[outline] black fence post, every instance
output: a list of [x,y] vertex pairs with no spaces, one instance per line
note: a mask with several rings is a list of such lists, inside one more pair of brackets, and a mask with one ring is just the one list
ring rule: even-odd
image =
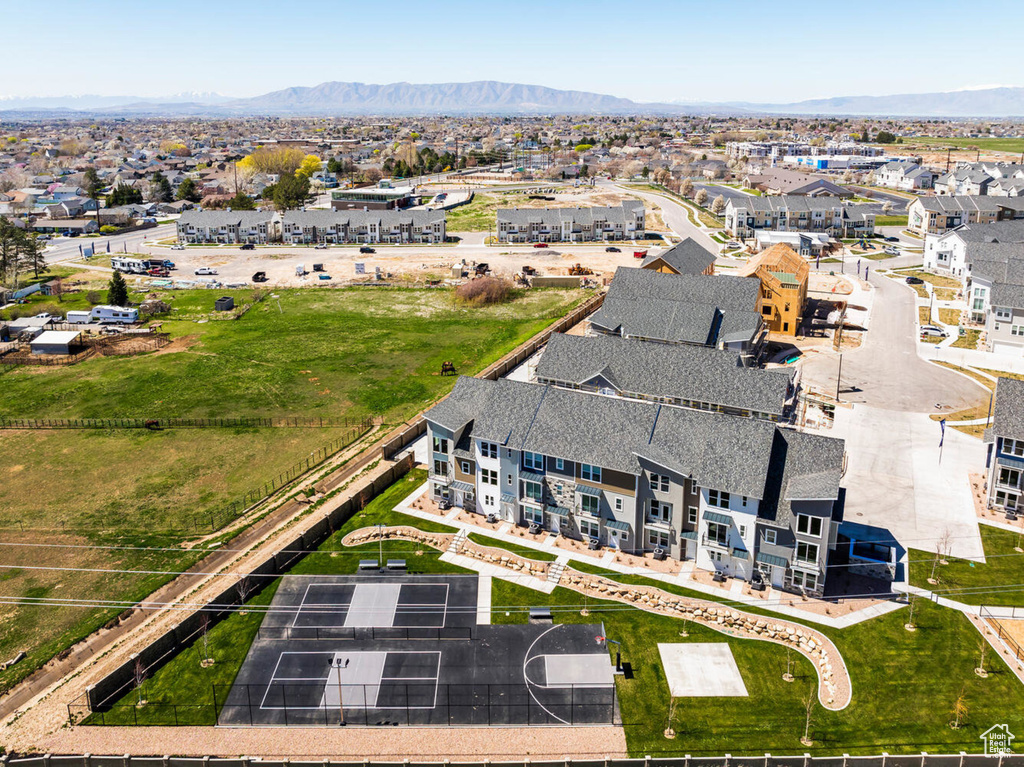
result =
[[253,715],[252,711],[251,690],[251,685],[245,684],[248,713],[250,726],[253,726]]

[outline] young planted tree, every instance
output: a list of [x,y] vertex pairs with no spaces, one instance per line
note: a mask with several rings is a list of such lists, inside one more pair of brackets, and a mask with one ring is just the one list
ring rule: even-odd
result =
[[816,702],[815,687],[813,681],[812,683],[807,698],[803,701],[805,709],[805,728],[802,736],[800,740],[801,744],[807,747],[813,745],[813,741],[810,736],[810,729]]
[[678,698],[671,696],[668,711],[667,726],[663,733],[665,738],[670,739],[674,739],[677,733],[676,732],[672,725],[678,704]]
[[213,665],[214,661],[209,655],[208,642],[208,633],[211,622],[209,615],[207,613],[203,613],[200,618],[200,629],[203,646],[203,656],[200,665],[205,668]]
[[[237,581],[235,586],[236,592],[239,598],[240,606],[244,608],[244,606],[249,596],[255,588],[248,575],[243,576]],[[240,614],[244,614],[248,611],[240,610]]]
[[109,283],[107,297],[107,303],[112,306],[119,306],[123,307],[128,305],[128,287],[121,273],[115,270]]
[[142,686],[146,678],[146,670],[140,658],[136,658],[133,670],[133,679],[137,700],[136,705],[140,707],[146,704],[142,696]]
[[955,730],[959,729],[967,722],[968,710],[964,688],[962,686],[950,714],[949,727]]
[[904,628],[908,631],[916,631],[916,625],[914,622],[914,615],[917,599],[915,596],[909,594],[908,599],[909,613],[907,621],[904,625]]
[[783,680],[787,682],[792,682],[796,679],[792,673],[792,653],[791,648],[787,645],[787,662],[786,671],[783,675]]
[[974,672],[981,678],[987,678],[988,672],[985,667],[986,657],[989,645],[983,637],[979,644],[979,653],[980,651],[979,663]]
[[707,203],[708,195],[707,191],[703,187],[697,191],[694,201],[698,205],[702,207]]

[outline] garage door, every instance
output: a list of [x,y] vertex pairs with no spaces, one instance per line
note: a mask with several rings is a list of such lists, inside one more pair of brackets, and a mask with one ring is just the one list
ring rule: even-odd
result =
[[993,344],[993,353],[1000,354],[1006,356],[1024,356],[1024,346],[1012,343],[995,341]]

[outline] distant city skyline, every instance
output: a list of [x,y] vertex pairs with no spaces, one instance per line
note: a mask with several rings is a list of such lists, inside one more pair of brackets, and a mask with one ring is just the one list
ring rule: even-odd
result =
[[[284,6],[259,0],[203,2],[184,0],[171,6],[104,0],[86,4],[65,0],[48,5],[59,25],[40,25],[38,32],[5,36],[6,75],[0,94],[14,97],[95,95],[152,97],[199,91],[243,98],[294,86],[313,86],[326,81],[441,83],[494,80],[608,94],[643,102],[737,102],[780,103],[841,96],[902,94],[977,89],[993,82],[1024,86],[1024,63],[1006,56],[994,70],[990,58],[944,55],[959,40],[993,51],[1017,49],[1022,8],[1018,3],[999,0],[987,4],[984,14],[964,13],[962,4],[948,1],[896,3],[867,0],[847,8],[839,19],[823,12],[823,5],[805,0],[780,0],[771,4],[741,0],[716,5],[658,0],[635,6],[602,0],[592,2],[523,0],[512,6],[453,0],[437,5],[396,0],[385,5],[308,0]],[[33,10],[7,0],[0,0],[0,13],[30,26]]]

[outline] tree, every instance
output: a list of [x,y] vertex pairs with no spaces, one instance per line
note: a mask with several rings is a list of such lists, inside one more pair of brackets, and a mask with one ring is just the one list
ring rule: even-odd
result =
[[805,711],[805,727],[803,735],[799,742],[806,747],[812,745],[813,741],[810,737],[810,728],[816,700],[814,685],[813,682],[808,695],[804,701]]
[[23,233],[18,244],[18,268],[31,271],[36,278],[47,271],[47,266],[44,255],[43,249],[35,236]]
[[713,214],[718,215],[725,209],[726,203],[723,195],[719,194],[713,201],[711,206],[711,210]]
[[679,191],[682,196],[688,198],[692,197],[694,190],[693,182],[687,178],[681,181]]
[[227,201],[226,206],[234,210],[255,210],[257,206],[256,205],[255,200],[243,192],[239,191],[234,197]]
[[949,727],[953,729],[958,729],[967,722],[968,708],[964,687],[961,688],[950,713]]
[[298,169],[296,170],[295,175],[304,177],[308,179],[321,169],[321,162],[319,158],[314,155],[310,154],[304,157]]
[[163,203],[171,202],[173,198],[173,192],[169,180],[162,173],[158,171],[151,177],[151,197],[153,201]]
[[114,271],[108,287],[107,303],[112,306],[119,306],[123,307],[128,305],[128,288],[123,276],[119,271]]
[[6,218],[0,215],[0,281],[9,281],[16,275],[19,262],[19,255],[22,241],[26,235],[23,231]]
[[271,201],[281,211],[302,206],[309,196],[309,179],[303,176],[284,176],[278,183],[266,187],[263,192],[263,199]]
[[896,142],[897,137],[892,132],[881,130],[876,134],[875,139],[876,142],[882,144],[892,144]]
[[184,200],[195,203],[199,202],[201,197],[194,180],[190,178],[185,178],[181,183],[178,188],[176,196],[176,200]]
[[123,183],[119,183],[106,198],[107,207],[115,207],[123,205],[140,204],[143,202],[142,192]]
[[83,183],[84,183],[87,196],[91,199],[97,199],[102,188],[102,184],[95,168],[90,166],[85,170]]
[[137,706],[141,707],[144,703],[142,696],[142,686],[146,678],[146,672],[143,664],[141,658],[136,658],[133,669],[133,680],[137,695]]
[[698,190],[694,199],[697,205],[703,207],[707,203],[708,195],[707,191],[703,188]]
[[213,661],[209,654],[208,645],[208,633],[211,622],[209,615],[207,613],[203,613],[200,618],[200,629],[203,642],[203,657],[200,666],[207,667],[213,664]]

